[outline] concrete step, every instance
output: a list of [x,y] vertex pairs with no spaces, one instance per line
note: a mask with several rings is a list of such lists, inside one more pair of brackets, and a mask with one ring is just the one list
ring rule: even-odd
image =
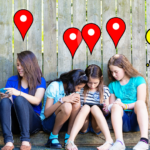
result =
[[[87,147],[78,147],[78,150],[96,150],[96,147],[92,146],[87,146],[89,147],[85,146]],[[32,146],[32,150],[48,150],[48,148],[47,148],[40,146]],[[132,146],[128,146],[127,145],[126,150],[134,150],[132,149],[133,147]],[[19,150],[20,147],[18,145],[17,148],[16,146],[14,150]],[[51,150],[59,150],[57,149],[49,149]],[[0,150],[2,147],[3,146],[0,146]],[[150,150],[150,148],[148,149]]]
[[[105,141],[105,139],[102,133],[100,135],[96,135],[92,133],[89,133],[85,134],[78,134],[76,140],[75,139],[75,144],[79,146],[97,146],[102,145]],[[43,145],[47,142],[49,135],[50,134],[45,133],[42,131],[39,132],[33,135],[31,135],[31,144],[35,146],[45,146]],[[124,133],[123,135],[126,146],[133,146],[139,141],[140,137],[140,132],[132,132],[127,133]],[[21,144],[20,139],[20,135],[15,135],[13,136],[14,140],[14,145],[19,145]],[[62,145],[64,144],[64,140],[65,132],[61,132],[59,135],[59,140]],[[2,132],[0,132],[0,145],[4,145],[3,140]],[[114,141],[115,141],[115,137],[113,132],[111,132],[111,135]],[[149,132],[149,142],[150,140],[150,130]]]

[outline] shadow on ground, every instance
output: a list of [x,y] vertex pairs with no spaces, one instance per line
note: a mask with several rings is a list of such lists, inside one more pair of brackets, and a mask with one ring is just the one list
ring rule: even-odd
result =
[[[38,146],[32,146],[32,150],[59,150],[57,149],[52,149],[44,147]],[[96,147],[78,147],[79,150],[96,150]],[[126,150],[132,150],[133,147],[126,147]],[[15,147],[15,149],[13,150],[19,150],[19,147]],[[1,146],[0,146],[1,149],[3,147]],[[63,150],[65,149],[60,149]],[[150,150],[150,149],[149,148],[149,150]]]

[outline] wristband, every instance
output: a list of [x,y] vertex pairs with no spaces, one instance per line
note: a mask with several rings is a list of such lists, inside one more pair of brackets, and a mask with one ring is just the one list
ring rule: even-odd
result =
[[123,110],[127,110],[128,109],[128,105],[127,104],[123,104],[125,105],[125,109]]
[[63,104],[64,102],[63,103],[62,98],[58,98],[60,99],[58,101]]

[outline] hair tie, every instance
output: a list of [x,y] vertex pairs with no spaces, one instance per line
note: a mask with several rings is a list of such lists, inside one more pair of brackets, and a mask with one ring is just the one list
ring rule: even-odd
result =
[[83,76],[86,76],[86,74],[84,74],[79,77]]

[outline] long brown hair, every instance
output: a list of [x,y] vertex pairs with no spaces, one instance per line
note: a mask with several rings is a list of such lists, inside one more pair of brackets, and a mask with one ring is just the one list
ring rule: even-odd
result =
[[[91,76],[93,78],[97,78],[101,81],[100,82],[98,86],[98,91],[100,95],[100,103],[103,103],[104,96],[103,91],[104,93],[103,87],[104,85],[103,80],[102,71],[100,67],[94,64],[91,65],[90,65],[86,68],[85,72],[87,77],[88,77],[88,80]],[[87,84],[86,84],[84,88],[84,93],[83,91],[84,95],[84,101],[86,101],[86,95],[89,90],[89,88]]]
[[[42,74],[40,67],[39,67],[37,59],[35,55],[30,51],[24,51],[20,53],[17,53],[17,58],[21,64],[22,68],[23,66],[24,72],[24,76],[27,81],[29,90],[29,94],[34,95],[35,95],[36,87],[36,86],[41,84],[41,80]],[[18,72],[18,76],[19,82],[18,88],[21,89],[21,81],[22,77],[21,77]]]
[[121,54],[117,54],[113,56],[109,59],[107,69],[108,67],[108,76],[111,81],[116,81],[116,79],[112,76],[111,71],[109,67],[111,65],[116,66],[123,69],[124,70],[126,75],[130,78],[132,77],[141,76],[145,79],[146,83],[146,104],[148,108],[149,95],[148,90],[148,85],[147,81],[143,75],[141,74],[136,70],[125,56]]

